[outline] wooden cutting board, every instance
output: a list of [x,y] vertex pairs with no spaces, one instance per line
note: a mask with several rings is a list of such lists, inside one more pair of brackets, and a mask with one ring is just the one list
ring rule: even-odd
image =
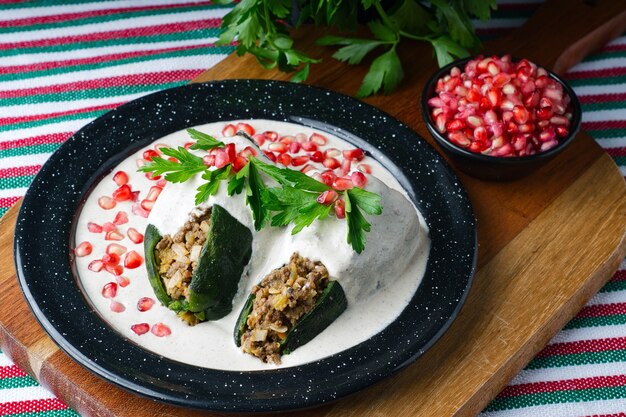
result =
[[[475,415],[495,396],[610,277],[626,254],[626,185],[616,166],[587,134],[580,133],[570,148],[528,178],[508,183],[483,182],[461,175],[475,210],[478,225],[479,247],[478,268],[473,287],[459,316],[442,338],[415,363],[382,383],[330,405],[298,413],[302,416],[361,416],[406,415],[446,417]],[[12,264],[13,230],[18,209],[17,205],[0,220],[0,250],[6,262],[0,273],[0,343],[2,350],[23,368],[84,416],[187,416],[218,415],[182,409],[138,397],[94,376],[73,361],[54,344],[37,324],[20,293]],[[554,0],[543,5],[526,25],[508,37],[486,45],[486,51],[529,58],[542,65],[564,71],[593,49],[626,30],[626,0],[590,1]],[[411,44],[401,50],[407,76],[400,91],[388,96],[379,96],[366,100],[390,113],[431,141],[421,118],[418,102],[424,82],[435,69],[428,46]],[[311,33],[303,30],[298,33],[298,44],[303,50],[324,58],[324,63],[314,68],[310,83],[353,95],[367,66],[349,67],[329,59],[330,52],[312,44]],[[230,78],[262,78],[285,79],[283,74],[261,70],[252,58],[241,59],[231,56],[194,81]]]

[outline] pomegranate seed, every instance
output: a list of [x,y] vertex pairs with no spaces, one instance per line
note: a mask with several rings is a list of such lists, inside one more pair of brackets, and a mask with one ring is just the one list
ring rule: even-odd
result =
[[126,277],[120,275],[116,275],[115,278],[118,285],[123,288],[124,287],[128,286],[130,284],[130,280]]
[[339,167],[340,166],[340,162],[335,158],[329,157],[331,158],[327,158],[323,161],[323,165],[327,168],[331,169],[335,169]]
[[112,196],[115,201],[120,202],[124,201],[131,200],[132,196],[132,191],[130,187],[126,184],[124,184],[114,191],[113,190]]
[[148,323],[139,323],[131,326],[131,330],[135,333],[140,336],[146,333],[150,330],[150,327]]
[[124,239],[124,236],[116,230],[114,230],[106,233],[105,238],[105,240],[112,240],[119,241]]
[[465,147],[469,146],[470,142],[470,141],[464,133],[456,131],[458,132],[451,132],[448,137],[454,143],[461,146]]
[[308,137],[306,134],[302,133],[297,133],[295,136],[296,141],[297,141],[302,144],[303,143],[307,141],[308,141]]
[[162,190],[162,188],[157,186],[152,186],[150,189],[146,198],[146,200],[151,201],[156,201]]
[[554,125],[569,125],[569,121],[566,117],[562,116],[554,116],[550,119],[550,123],[551,123]]
[[164,337],[168,336],[172,333],[171,332],[170,328],[166,325],[162,323],[157,323],[152,326],[151,331],[155,336],[160,337]]
[[98,204],[102,209],[107,210],[113,209],[116,205],[116,201],[110,197],[106,196],[103,196],[98,199]]
[[328,148],[324,153],[325,158],[334,158],[342,155],[341,151],[339,149],[333,148]]
[[139,197],[140,192],[138,191],[133,191],[132,194],[131,201],[133,202],[137,202]]
[[154,304],[155,302],[152,298],[148,297],[143,297],[138,300],[137,304],[137,308],[140,312],[144,312],[150,310]]
[[121,259],[119,255],[115,253],[105,253],[102,258],[102,260],[105,264],[112,265],[118,265]]
[[161,156],[154,150],[150,149],[145,151],[144,151],[142,155],[143,159],[147,161],[152,161],[153,159],[153,158]]
[[143,259],[141,255],[135,251],[131,251],[126,254],[124,262],[124,266],[127,268],[132,269],[139,267],[143,262]]
[[111,311],[118,313],[124,312],[125,310],[125,306],[122,304],[116,301],[111,301],[110,306]]
[[537,111],[536,114],[538,119],[541,120],[549,120],[552,116],[553,114],[550,107],[545,107],[547,108],[542,108]]
[[337,200],[338,196],[337,192],[334,190],[327,190],[320,194],[321,195],[317,198],[317,202],[324,205],[329,205],[333,203]]
[[276,156],[273,152],[269,151],[263,151],[266,157],[272,161],[272,162],[276,162]]
[[437,129],[440,133],[444,133],[445,132],[446,118],[444,114],[439,114],[441,115],[436,116],[436,125]]
[[109,232],[118,230],[115,224],[111,222],[105,222],[102,227],[104,232]]
[[288,151],[288,146],[280,142],[275,142],[268,145],[268,149],[273,152],[284,153]]
[[529,115],[529,114],[525,107],[521,106],[515,106],[513,109],[513,115],[516,122],[520,124],[524,124],[528,121]]
[[257,151],[252,147],[250,146],[246,146],[238,155],[247,159],[251,156],[255,156],[257,155]]
[[297,142],[293,142],[289,144],[289,152],[293,154],[297,154],[300,150],[301,148],[301,144]]
[[301,146],[304,151],[309,152],[313,152],[317,151],[317,146],[316,144],[312,142],[307,140],[307,141],[301,143]]
[[357,167],[358,170],[366,174],[370,174],[372,173],[372,169],[370,165],[368,164],[359,164]]
[[[164,188],[167,183],[167,180],[163,179],[157,181],[156,185],[162,188]],[[133,201],[137,201],[138,200],[134,198]],[[138,196],[138,192],[136,192],[137,194]]]
[[113,282],[109,282],[103,286],[101,293],[104,298],[113,298],[116,296],[117,292],[117,283]]
[[159,155],[162,153],[162,149],[166,148],[170,148],[172,147],[168,145],[163,143],[158,143],[154,145],[155,152],[156,151]]
[[310,157],[312,162],[323,162],[324,158],[325,160],[324,154],[320,151],[314,151],[311,155]]
[[155,175],[151,172],[147,172],[146,174],[145,172],[145,177],[149,180],[153,181],[157,181],[161,179],[161,176]]
[[347,159],[345,159],[341,162],[341,166],[338,170],[338,175],[341,176],[346,176],[351,170],[351,160]]
[[144,238],[143,234],[142,234],[134,228],[133,229],[132,227],[128,229],[127,234],[130,240],[135,243],[139,244],[143,242]]
[[145,199],[141,201],[140,205],[142,209],[148,212],[150,212],[151,211],[154,204],[154,202]]
[[187,142],[184,144],[184,148],[188,150],[191,146],[193,146],[195,142]]
[[568,128],[564,126],[560,125],[561,126],[556,126],[556,132],[558,136],[563,138],[564,137],[568,136],[569,132]]
[[277,132],[271,131],[265,131],[263,134],[264,138],[269,141],[271,142],[275,142],[278,140],[279,136]]
[[228,124],[223,128],[222,132],[222,136],[226,137],[230,137],[234,136],[237,130],[234,125],[230,124]]
[[309,140],[319,146],[323,146],[327,144],[327,138],[317,133],[313,133],[310,137]]
[[280,154],[277,158],[277,162],[287,167],[288,166],[290,165],[292,161],[292,157],[288,154],[286,153],[282,153],[284,154]]
[[92,253],[93,247],[91,243],[87,241],[82,241],[79,245],[75,247],[74,252],[77,257],[82,257],[90,255]]
[[100,272],[104,267],[104,263],[100,260],[94,260],[88,264],[88,269],[95,272]]
[[87,225],[89,232],[94,233],[101,233],[103,230],[102,226],[92,222],[89,222]]
[[236,157],[236,150],[235,145],[234,143],[230,143],[226,145],[225,150],[228,157],[228,159],[229,163],[235,162],[234,161]]
[[294,166],[300,166],[306,164],[308,161],[309,163],[310,157],[307,155],[301,155],[303,156],[298,156],[292,159],[292,160],[291,164]]
[[364,188],[366,185],[368,180],[364,174],[358,171],[356,171],[351,174],[351,179],[355,187]]
[[343,151],[343,154],[344,158],[351,160],[357,161],[361,161],[364,157],[365,156],[363,150],[359,148],[354,148],[356,149],[347,150]]
[[446,130],[450,132],[453,131],[457,131],[462,129],[465,127],[465,123],[462,120],[458,119],[454,119],[446,123]]
[[221,149],[215,153],[215,167],[219,169],[223,168],[231,162],[228,154],[225,150]]
[[119,212],[118,212],[113,222],[114,225],[120,225],[128,223],[128,216],[126,212],[125,211],[121,211]]
[[113,181],[119,186],[121,186],[128,183],[128,175],[123,171],[118,171],[113,177]]
[[107,254],[116,254],[120,256],[125,253],[128,249],[124,246],[116,243],[112,243],[107,246],[106,251]]
[[205,155],[203,158],[203,163],[208,167],[214,166],[216,158],[215,155]]
[[473,133],[474,138],[478,141],[482,142],[486,142],[488,138],[487,130],[485,128],[481,126],[476,128]]
[[332,186],[332,185],[334,181],[337,177],[336,176],[332,170],[328,170],[321,173],[322,182],[328,186]]
[[248,161],[245,157],[241,156],[237,156],[234,161],[232,165],[232,167],[235,172],[239,172],[248,162]]
[[266,138],[261,134],[257,134],[253,136],[253,138],[255,142],[259,147],[263,146],[266,140]]
[[137,203],[132,206],[132,210],[133,214],[137,215],[141,217],[147,218],[149,215],[150,211],[143,209],[140,204]]
[[108,264],[104,263],[104,269],[111,274],[115,276],[121,275],[122,274],[124,270],[122,266],[120,265]]
[[339,199],[335,202],[334,207],[335,213],[337,218],[340,219],[344,219],[345,217],[345,202],[341,199]]
[[344,178],[340,177],[334,180],[332,185],[336,190],[340,190],[341,191],[350,189],[354,187],[353,181],[349,178]]
[[284,144],[289,145],[294,142],[295,142],[295,138],[292,136],[282,136],[284,137],[280,138],[280,142]]
[[315,169],[312,165],[308,164],[305,164],[301,170],[300,170],[301,172],[306,174],[308,172]]
[[238,123],[236,127],[236,130],[239,131],[243,131],[249,135],[249,136],[253,136],[255,133],[255,129],[250,125],[246,123]]

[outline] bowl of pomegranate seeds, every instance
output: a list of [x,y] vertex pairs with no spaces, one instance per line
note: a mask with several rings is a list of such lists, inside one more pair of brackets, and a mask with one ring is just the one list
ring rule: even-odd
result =
[[581,117],[580,103],[571,87],[557,75],[525,59],[514,60],[508,55],[484,58],[480,56],[456,61],[438,71],[427,83],[422,98],[422,109],[427,126],[431,134],[459,169],[475,177],[493,180],[509,180],[519,178],[532,172],[539,166],[545,163],[571,143],[580,127]]

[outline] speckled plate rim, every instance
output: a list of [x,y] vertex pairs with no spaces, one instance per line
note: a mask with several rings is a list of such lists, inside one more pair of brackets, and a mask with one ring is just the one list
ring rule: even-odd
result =
[[[174,405],[214,411],[259,412],[308,408],[341,398],[377,382],[411,363],[435,343],[456,317],[469,290],[476,266],[477,241],[474,215],[463,186],[447,164],[430,145],[405,125],[378,109],[353,98],[316,87],[268,80],[225,80],[173,88],[139,98],[105,114],[84,127],[61,146],[44,165],[24,197],[16,225],[14,245],[15,263],[20,287],[35,317],[50,336],[70,357],[95,374],[131,392]],[[195,367],[164,358],[141,348],[107,326],[87,303],[73,275],[69,244],[77,211],[95,182],[131,153],[165,135],[192,126],[213,122],[249,118],[279,120],[302,124],[326,131],[363,148],[394,173],[424,216],[430,229],[432,247],[424,279],[409,304],[395,321],[384,330],[367,341],[332,356],[300,366],[251,372],[225,371]]]

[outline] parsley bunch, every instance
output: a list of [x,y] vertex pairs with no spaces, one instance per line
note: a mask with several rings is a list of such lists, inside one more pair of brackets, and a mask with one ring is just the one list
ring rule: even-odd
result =
[[[184,182],[198,174],[202,174],[203,184],[198,187],[194,204],[199,205],[217,193],[222,182],[227,181],[227,192],[229,196],[242,193],[245,189],[247,205],[251,208],[255,230],[260,230],[267,225],[278,227],[293,224],[292,234],[296,234],[316,220],[321,220],[327,217],[333,208],[333,204],[321,204],[317,200],[321,193],[331,188],[299,171],[268,164],[252,156],[237,173],[231,163],[217,169],[209,169],[201,158],[182,147],[176,148],[161,148],[160,150],[165,156],[176,159],[175,161],[155,156],[151,161],[138,169],[142,172],[150,172],[154,176],[162,174],[167,181],[177,183]],[[360,188],[354,188],[343,192],[346,219],[348,228],[347,241],[358,254],[365,249],[366,233],[370,231],[371,226],[362,213],[377,215],[382,213],[381,199],[379,195]],[[224,143],[206,134],[193,129],[186,130],[195,142],[189,149],[207,150],[225,147]],[[279,187],[268,187],[263,180],[261,172],[278,183]]]
[[[318,44],[340,46],[333,58],[355,65],[361,63],[365,56],[376,50],[381,53],[372,62],[356,96],[365,97],[382,90],[386,93],[393,91],[404,77],[402,65],[396,50],[401,39],[429,42],[433,47],[439,65],[444,66],[455,59],[468,56],[470,51],[478,48],[480,44],[471,24],[470,16],[475,16],[483,20],[489,19],[491,10],[496,8],[496,0],[431,0],[427,2],[415,0],[242,0],[224,17],[218,44],[225,45],[238,40],[237,52],[239,56],[249,53],[253,54],[262,66],[269,69],[277,67],[281,71],[294,73],[291,81],[298,82],[306,80],[309,74],[310,65],[320,61],[294,48],[293,41],[289,34],[290,29],[312,22],[319,26],[348,30],[355,29],[360,18],[366,21],[372,37],[362,38],[327,36],[318,39]],[[230,4],[235,0],[216,0],[220,4]]]

